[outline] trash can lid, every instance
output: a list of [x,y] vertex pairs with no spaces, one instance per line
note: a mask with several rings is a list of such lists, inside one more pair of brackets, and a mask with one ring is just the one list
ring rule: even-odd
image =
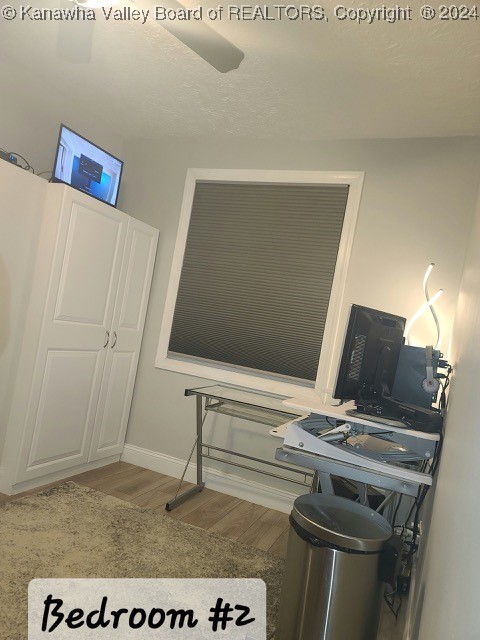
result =
[[295,500],[291,516],[297,524],[307,532],[328,544],[362,552],[373,552],[380,551],[393,533],[391,526],[385,518],[375,511],[366,506],[343,497],[314,493],[301,496]]

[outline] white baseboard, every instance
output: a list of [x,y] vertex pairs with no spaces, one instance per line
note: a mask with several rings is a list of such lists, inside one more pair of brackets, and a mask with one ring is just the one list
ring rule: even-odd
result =
[[[296,493],[292,493],[251,481],[213,469],[204,467],[204,481],[207,487],[226,494],[286,513],[290,513],[296,497],[302,493],[301,489]],[[132,445],[126,444],[121,459],[132,464],[177,478],[181,477],[186,461],[178,458]],[[196,465],[191,463],[184,478],[189,482],[196,482]],[[307,492],[307,488],[303,492]]]

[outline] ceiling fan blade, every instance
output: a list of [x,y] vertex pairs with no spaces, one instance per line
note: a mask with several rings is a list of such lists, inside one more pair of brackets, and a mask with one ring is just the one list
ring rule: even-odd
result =
[[[225,73],[234,69],[238,68],[244,57],[244,53],[202,20],[195,20],[166,19],[157,22],[175,37],[220,72]],[[90,63],[94,28],[94,21],[62,21],[59,25],[57,45],[57,53],[60,58],[67,61],[77,63]],[[161,6],[168,10],[174,10],[178,15],[189,10],[176,0],[164,0]],[[62,0],[68,6],[77,5],[87,7],[92,5],[90,0]],[[151,7],[145,6],[144,0],[134,0],[137,7],[142,5],[151,12]],[[106,4],[110,5],[111,1],[107,0]]]
[[[158,23],[180,41],[220,72],[225,73],[234,69],[238,68],[244,57],[244,53],[202,20],[184,20],[175,19],[171,20],[162,20]],[[164,0],[161,5],[167,9],[172,9],[178,12],[187,12],[186,8],[176,0]],[[135,2],[137,6],[142,2]]]

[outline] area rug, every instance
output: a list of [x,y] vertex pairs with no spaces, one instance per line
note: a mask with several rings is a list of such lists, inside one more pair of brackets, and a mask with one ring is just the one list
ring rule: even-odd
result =
[[29,581],[34,578],[84,577],[109,578],[200,578],[247,577],[263,579],[267,585],[268,617],[270,630],[276,617],[284,562],[272,555],[234,542],[150,510],[144,509],[88,488],[69,482],[7,504],[0,507],[0,640],[25,640],[27,636],[27,589]]

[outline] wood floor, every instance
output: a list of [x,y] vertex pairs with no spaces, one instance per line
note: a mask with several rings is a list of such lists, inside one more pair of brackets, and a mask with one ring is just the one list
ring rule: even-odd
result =
[[[46,488],[70,480],[143,507],[155,510],[166,516],[177,519],[228,538],[274,554],[280,557],[285,557],[289,526],[287,514],[253,504],[249,502],[220,493],[207,488],[171,512],[165,511],[165,505],[175,493],[179,480],[124,462],[118,462],[92,471],[13,496],[0,495],[0,503],[11,501]],[[398,623],[384,605],[377,640],[400,640],[403,634],[405,602]],[[183,483],[182,490],[193,485],[187,483]]]
[[[285,556],[288,533],[288,515],[283,513],[214,491],[207,488],[170,512],[165,511],[165,505],[175,493],[179,480],[171,477],[138,467],[125,462],[118,462],[68,479],[97,490],[143,507],[155,510],[165,515],[216,533],[225,537],[280,556]],[[6,496],[0,493],[0,502],[11,501],[47,487],[43,487],[14,496]],[[181,491],[193,485],[184,483]],[[53,486],[67,480],[47,485]]]

